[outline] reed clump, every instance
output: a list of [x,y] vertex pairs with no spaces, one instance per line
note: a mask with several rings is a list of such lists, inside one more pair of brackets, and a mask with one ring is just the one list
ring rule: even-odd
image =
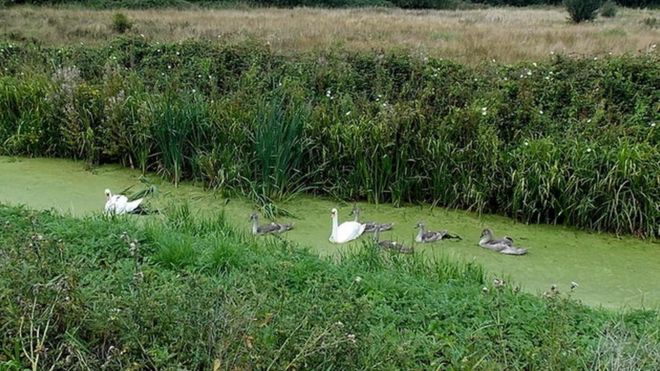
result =
[[164,174],[176,182],[186,178],[203,181],[206,185],[248,194],[265,206],[299,192],[325,194],[349,200],[367,199],[373,202],[429,202],[441,206],[508,215],[525,222],[566,224],[596,230],[651,236],[659,235],[660,174],[658,81],[658,56],[654,48],[643,56],[584,59],[555,56],[551,62],[502,65],[492,63],[471,67],[444,60],[420,57],[402,52],[377,52],[321,51],[285,56],[274,53],[265,45],[249,41],[235,44],[188,42],[177,44],[148,43],[143,38],[119,38],[102,47],[43,48],[2,43],[0,50],[0,134],[1,154],[60,156],[87,160],[90,164],[112,162]]

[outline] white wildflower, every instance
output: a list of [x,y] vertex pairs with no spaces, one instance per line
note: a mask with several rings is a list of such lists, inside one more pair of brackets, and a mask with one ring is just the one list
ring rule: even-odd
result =
[[178,57],[180,54],[180,52],[177,51],[176,54]]
[[359,276],[358,275],[355,279],[356,284],[357,283],[360,283],[362,280],[363,279]]
[[351,114],[351,111],[347,111],[345,115],[348,116]]
[[543,110],[540,110],[539,112],[542,116],[544,114]]
[[535,62],[534,62],[531,64],[535,67],[537,67],[537,63]]
[[652,124],[649,126],[654,127],[656,126],[656,123],[650,123]]
[[524,144],[525,146],[529,146],[529,142],[527,141],[525,141]]
[[592,149],[591,148],[587,148],[586,152],[588,153],[592,152]]

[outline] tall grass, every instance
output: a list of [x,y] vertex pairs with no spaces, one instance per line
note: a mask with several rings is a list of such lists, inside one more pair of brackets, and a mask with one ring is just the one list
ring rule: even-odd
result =
[[[162,9],[121,10],[134,24],[128,34],[141,35],[152,42],[173,43],[189,40],[221,41],[240,44],[248,38],[268,42],[273,50],[285,54],[343,47],[347,49],[364,52],[374,50],[394,51],[404,49],[413,54],[448,59],[472,66],[495,60],[499,63],[515,63],[523,61],[546,61],[552,58],[552,53],[562,52],[570,55],[593,56],[636,54],[642,53],[657,43],[658,14],[649,9],[621,9],[620,16],[593,24],[570,25],[566,23],[567,13],[562,7],[543,8],[485,7],[481,9],[443,11],[370,8],[328,9],[304,7],[296,8],[235,8],[229,9]],[[42,45],[60,46],[75,45],[103,45],[117,36],[111,27],[114,11],[81,9],[76,7],[44,7],[18,6],[4,9],[3,27],[0,31],[0,39],[16,42],[32,42]]]
[[495,288],[478,265],[441,260],[430,262],[419,256],[388,254],[369,244],[332,262],[295,247],[283,240],[260,241],[231,229],[221,214],[215,220],[197,219],[184,204],[167,209],[162,220],[139,224],[125,218],[92,217],[77,219],[0,205],[0,312],[0,366],[4,369],[149,368],[210,369],[214,367],[267,369],[308,368],[360,369],[370,367],[405,369],[431,368],[556,369],[626,367],[656,370],[660,365],[660,321],[655,311],[612,312],[584,307],[566,295],[535,296],[518,292],[513,284]]
[[654,53],[638,57],[615,57],[592,60],[557,56],[552,62],[510,65],[489,64],[473,68],[442,60],[420,58],[403,52],[352,53],[342,50],[287,56],[276,55],[260,44],[221,45],[193,42],[176,45],[147,43],[142,39],[121,38],[102,48],[75,47],[59,49],[3,46],[0,60],[8,69],[0,72],[0,131],[1,153],[89,158],[90,163],[117,162],[166,175],[176,183],[184,179],[197,179],[212,187],[241,192],[250,196],[264,211],[278,213],[276,202],[303,191],[353,200],[366,199],[375,202],[429,202],[441,206],[510,215],[526,222],[561,223],[590,229],[649,236],[658,236],[660,191],[659,111],[657,102],[658,56]]

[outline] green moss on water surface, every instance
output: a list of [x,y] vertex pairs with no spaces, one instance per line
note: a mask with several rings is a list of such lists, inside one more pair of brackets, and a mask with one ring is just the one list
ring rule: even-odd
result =
[[[570,282],[577,282],[580,286],[572,295],[588,305],[615,308],[658,308],[660,300],[657,284],[660,280],[660,250],[656,241],[585,232],[566,227],[522,224],[500,216],[482,215],[421,205],[398,207],[361,203],[362,219],[396,223],[392,231],[383,233],[381,237],[396,240],[411,245],[415,233],[414,224],[423,220],[431,229],[446,229],[462,237],[463,241],[445,241],[435,244],[415,245],[417,253],[425,259],[446,259],[453,262],[475,263],[486,268],[489,283],[494,277],[508,277],[526,292],[540,294],[556,283],[562,292],[569,291]],[[79,217],[100,214],[105,201],[103,190],[108,187],[116,192],[131,186],[138,190],[140,173],[116,166],[102,166],[88,172],[83,163],[53,159],[18,159],[0,158],[0,202],[23,204],[39,209],[52,209]],[[328,242],[331,226],[329,209],[339,207],[341,221],[349,219],[351,205],[322,198],[299,197],[281,205],[296,217],[281,217],[278,221],[294,222],[295,228],[282,237],[323,256],[335,257],[361,248],[363,242],[369,242],[369,234],[349,245],[335,245]],[[245,234],[249,232],[248,216],[254,210],[252,204],[240,198],[226,199],[216,192],[207,191],[187,183],[180,184],[177,188],[153,175],[150,179],[157,185],[159,193],[148,201],[155,207],[166,211],[176,206],[181,214],[181,204],[193,215],[212,219],[222,212],[230,224]],[[503,256],[476,246],[479,235],[484,227],[492,228],[497,235],[511,235],[518,244],[529,249],[529,254],[521,257]],[[185,236],[171,240],[173,247],[156,255],[160,259],[190,256],[190,252],[173,246],[188,241]],[[135,216],[141,222],[165,219],[163,215]]]

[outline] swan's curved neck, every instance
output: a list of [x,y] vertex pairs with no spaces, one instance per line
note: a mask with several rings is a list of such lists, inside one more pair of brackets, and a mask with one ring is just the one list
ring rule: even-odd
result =
[[421,241],[422,237],[423,237],[425,230],[425,228],[424,227],[420,227],[418,233],[416,237],[416,240]]
[[338,217],[336,213],[332,216],[332,236],[336,236],[337,231],[338,227]]
[[356,222],[358,222],[359,216],[359,211],[355,210],[354,213],[354,217],[355,215],[354,220]]
[[252,221],[252,230],[253,234],[257,234],[258,230],[258,222],[257,218],[253,218]]

